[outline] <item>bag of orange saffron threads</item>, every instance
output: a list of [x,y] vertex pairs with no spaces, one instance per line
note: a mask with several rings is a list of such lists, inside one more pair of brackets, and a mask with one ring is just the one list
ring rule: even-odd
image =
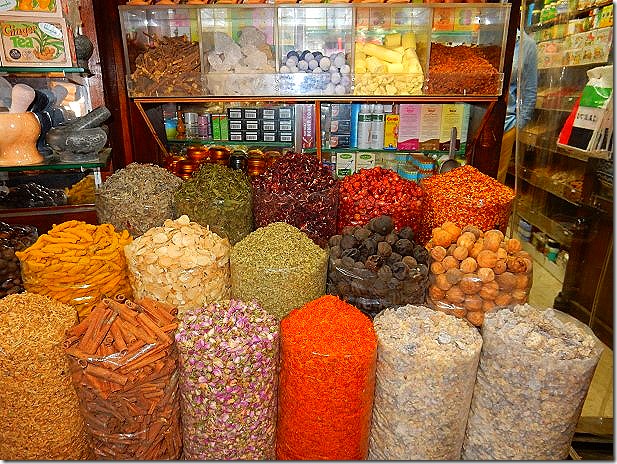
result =
[[334,296],[326,295],[292,311],[281,321],[281,365],[279,389],[277,440],[277,460],[361,460],[367,458],[375,379],[377,340],[372,321],[358,309]]

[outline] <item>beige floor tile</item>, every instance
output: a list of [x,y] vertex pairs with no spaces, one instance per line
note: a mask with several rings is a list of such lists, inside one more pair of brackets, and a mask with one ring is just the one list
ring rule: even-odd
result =
[[613,352],[609,347],[605,347],[593,377],[583,408],[581,416],[586,417],[613,417],[613,375],[614,365]]

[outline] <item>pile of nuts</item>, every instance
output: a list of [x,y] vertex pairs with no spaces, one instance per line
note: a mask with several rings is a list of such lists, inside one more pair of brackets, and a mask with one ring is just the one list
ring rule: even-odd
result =
[[500,230],[491,230],[484,232],[475,226],[466,226],[462,230],[452,222],[445,222],[442,226],[434,229],[432,237],[427,246],[433,259],[430,269],[430,285],[427,303],[435,309],[441,310],[459,317],[465,317],[476,326],[481,326],[484,320],[484,313],[494,308],[527,302],[532,282],[532,260],[529,254],[521,249],[521,242],[516,239],[506,239]]
[[36,228],[31,226],[10,225],[0,221],[0,298],[10,294],[17,293],[23,291],[22,279],[20,269],[20,261],[15,255],[15,251],[19,251],[28,247],[34,243],[38,236]]
[[428,281],[429,267],[429,255],[426,249],[413,241],[414,234],[411,228],[405,227],[398,231],[394,231],[394,222],[390,216],[381,216],[371,220],[366,226],[346,226],[341,235],[332,236],[329,241],[330,252],[327,293],[338,296],[372,317],[387,307],[408,304],[420,304],[424,303]]
[[175,306],[180,310],[198,307],[220,299],[228,299],[230,295],[229,268],[229,255],[231,247],[227,238],[222,239],[207,228],[189,220],[188,216],[184,215],[176,220],[166,220],[162,227],[154,227],[124,248],[129,271],[129,278],[136,298],[140,299],[146,296]]

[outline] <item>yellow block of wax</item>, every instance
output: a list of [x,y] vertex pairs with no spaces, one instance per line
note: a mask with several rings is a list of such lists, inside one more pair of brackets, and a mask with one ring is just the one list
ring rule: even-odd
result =
[[391,33],[393,34],[389,34],[384,37],[384,46],[390,49],[396,48],[397,47],[401,45],[401,34],[399,33]]
[[385,72],[385,67],[383,62],[379,59],[373,56],[369,56],[366,60],[366,66],[369,72],[374,73],[381,73]]
[[357,73],[362,73],[366,72],[367,68],[366,62],[364,59],[360,59],[356,58],[354,68],[354,72]]
[[390,63],[402,63],[403,54],[390,50],[385,47],[370,43],[364,44],[364,53],[371,56]]
[[401,45],[405,48],[410,48],[415,49],[416,47],[416,40],[415,33],[413,32],[407,32],[402,35],[401,41]]
[[403,64],[399,63],[387,63],[387,69],[388,73],[401,73],[405,72]]

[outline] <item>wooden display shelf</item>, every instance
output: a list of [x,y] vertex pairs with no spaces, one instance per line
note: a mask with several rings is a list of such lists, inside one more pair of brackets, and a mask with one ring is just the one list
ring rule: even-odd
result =
[[536,263],[541,266],[557,280],[563,285],[565,274],[565,267],[560,266],[554,262],[550,261],[545,255],[536,250],[532,244],[523,240],[523,238],[519,236],[519,239],[521,242],[523,250],[530,254],[533,258],[534,264]]
[[587,152],[580,150],[576,151],[563,149],[557,146],[556,137],[548,137],[547,135],[548,131],[540,134],[536,134],[523,130],[519,131],[519,141],[534,148],[551,152],[560,155],[586,162],[593,157]]
[[39,235],[47,232],[56,224],[71,220],[77,220],[92,224],[98,224],[95,206],[94,204],[85,204],[81,205],[67,205],[51,207],[24,208],[8,209],[0,209],[0,221],[13,224],[36,225]]

